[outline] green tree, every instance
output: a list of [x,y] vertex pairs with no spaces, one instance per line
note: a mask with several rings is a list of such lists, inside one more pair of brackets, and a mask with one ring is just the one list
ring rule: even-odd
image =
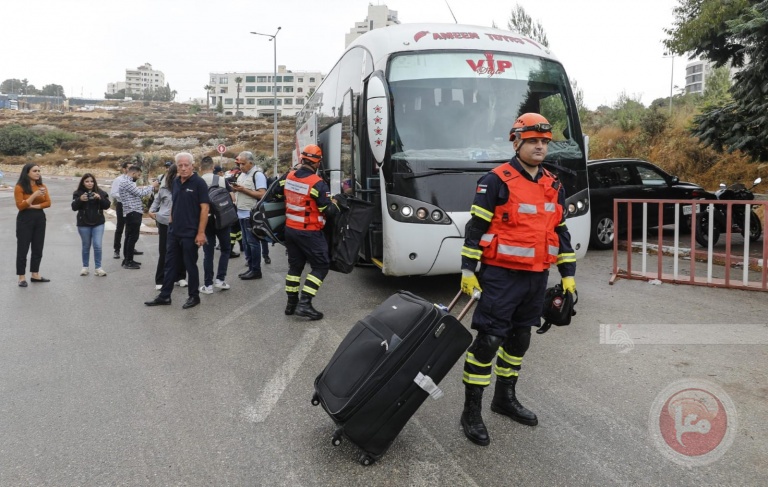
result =
[[730,152],[741,150],[756,160],[768,160],[768,66],[768,1],[736,0],[725,2],[714,0],[680,0],[682,4],[675,9],[676,19],[675,28],[667,30],[669,37],[665,42],[668,48],[681,55],[686,49],[713,61],[718,66],[729,64],[741,68],[734,77],[734,83],[730,90],[733,102],[724,101],[707,107],[702,114],[694,117],[692,133],[704,143],[720,151],[726,150]]
[[723,105],[732,101],[732,97],[729,92],[731,85],[730,69],[726,66],[722,66],[714,69],[711,73],[707,74],[703,96],[703,101],[705,105]]
[[57,84],[49,84],[44,86],[40,91],[40,94],[46,96],[60,96],[66,98],[64,94],[64,90],[62,86]]
[[545,46],[549,46],[547,36],[542,24],[538,20],[534,22],[521,5],[516,4],[511,13],[507,25],[508,29],[530,38],[539,42]]
[[125,99],[126,95],[126,90],[122,89],[117,91],[117,92],[113,94],[105,93],[104,97],[106,98],[104,99],[121,99],[119,100]]
[[7,94],[21,94],[22,81],[18,79],[13,78],[11,79],[7,79],[0,84],[0,92]]
[[223,114],[223,105],[222,100],[223,99],[219,98],[216,108],[216,111],[221,114],[222,112]]
[[211,91],[215,88],[211,85],[205,85],[204,88],[206,91],[206,112],[210,112],[210,99]]
[[237,85],[236,90],[236,97],[235,101],[236,103],[236,107],[235,116],[238,116],[240,114],[239,107],[241,88],[241,84],[243,80],[242,77],[237,76],[239,77],[234,78]]

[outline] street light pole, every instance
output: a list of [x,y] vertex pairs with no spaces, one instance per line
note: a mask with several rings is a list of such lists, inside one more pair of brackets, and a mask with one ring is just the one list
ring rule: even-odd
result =
[[669,110],[670,116],[672,113],[672,102],[673,92],[674,70],[674,55],[672,55],[671,70],[670,91],[670,97]]
[[273,145],[274,171],[273,176],[277,178],[278,168],[278,130],[277,107],[277,83],[276,79],[277,75],[276,48],[276,38],[282,27],[278,27],[274,35],[266,34],[255,32],[251,32],[251,34],[259,35],[269,37],[269,39],[273,44],[274,57],[273,78],[273,126],[274,124]]

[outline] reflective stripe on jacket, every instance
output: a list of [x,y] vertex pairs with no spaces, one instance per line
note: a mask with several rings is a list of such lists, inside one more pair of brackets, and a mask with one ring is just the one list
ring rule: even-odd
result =
[[320,230],[324,227],[325,221],[316,204],[317,190],[312,187],[322,179],[315,173],[302,178],[295,177],[295,171],[291,171],[286,177],[285,184],[283,189],[286,203],[286,226],[294,229],[303,230]]
[[555,230],[562,218],[562,208],[558,203],[558,193],[559,183],[553,175],[546,170],[537,182],[530,181],[516,171],[511,171],[507,165],[500,165],[492,171],[509,187],[509,200],[504,204],[496,207],[489,228],[480,241],[483,263],[517,270],[542,271],[557,262],[559,250],[559,237]]

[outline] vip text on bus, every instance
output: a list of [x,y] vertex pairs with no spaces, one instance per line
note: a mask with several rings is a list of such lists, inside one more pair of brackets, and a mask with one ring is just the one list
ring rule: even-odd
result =
[[354,40],[297,116],[296,151],[310,143],[320,145],[324,155],[323,170],[333,193],[346,192],[376,204],[378,210],[361,249],[361,259],[379,266],[386,276],[458,274],[464,233],[478,178],[514,155],[508,132],[520,113],[539,112],[553,124],[553,137],[544,166],[557,175],[567,190],[567,222],[578,259],[587,251],[590,220],[586,166],[588,141],[582,134],[576,106],[566,72],[548,48],[535,41],[506,31],[467,25],[445,24],[401,24],[371,31]]

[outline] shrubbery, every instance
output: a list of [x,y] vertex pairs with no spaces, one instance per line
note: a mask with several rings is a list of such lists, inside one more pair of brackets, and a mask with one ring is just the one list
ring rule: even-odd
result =
[[63,143],[78,139],[77,135],[57,129],[43,132],[38,132],[19,125],[11,125],[0,128],[0,153],[9,156],[18,156],[30,153],[47,153],[52,151]]

